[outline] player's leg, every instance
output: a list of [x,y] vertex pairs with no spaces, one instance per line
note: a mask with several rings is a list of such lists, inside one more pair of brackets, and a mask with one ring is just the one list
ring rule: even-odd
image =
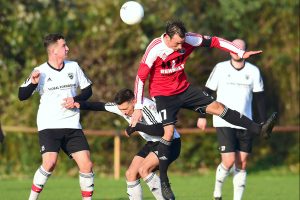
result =
[[39,131],[39,137],[40,151],[42,154],[42,164],[37,170],[34,175],[33,182],[29,198],[29,200],[34,200],[38,199],[39,194],[41,193],[47,181],[55,167],[57,160],[58,154],[60,147],[60,141],[61,137],[60,133],[55,130],[47,129],[45,130]]
[[273,128],[277,117],[277,113],[273,113],[269,118],[263,125],[259,124],[256,123],[247,117],[240,113],[234,110],[232,110],[221,103],[216,101],[215,101],[206,106],[206,113],[212,114],[220,117],[231,124],[243,127],[255,134],[260,135],[266,138],[270,137]]
[[233,178],[234,196],[234,200],[241,200],[245,189],[246,183],[247,172],[246,170],[247,164],[247,160],[252,150],[252,144],[253,138],[248,135],[245,130],[239,130],[238,137],[239,145],[238,149],[240,150],[236,152],[235,166],[236,166],[233,172]]
[[216,170],[216,174],[215,185],[213,195],[215,199],[221,198],[222,196],[222,190],[223,184],[226,178],[230,173],[231,168],[235,162],[235,158],[236,144],[237,142],[235,134],[235,129],[230,128],[226,127],[218,127],[216,128],[217,132],[217,137],[219,146],[219,150],[221,154],[221,162],[218,166]]
[[141,200],[143,199],[143,195],[142,188],[140,182],[140,176],[138,171],[140,166],[144,159],[145,158],[138,155],[135,155],[133,159],[125,174],[126,178],[127,188],[127,193],[130,200]]
[[139,168],[139,173],[140,175],[148,186],[154,197],[158,200],[164,200],[164,197],[162,196],[160,179],[154,171],[157,167],[158,169],[159,161],[157,156],[158,155],[153,152],[150,152],[141,164],[141,165]]
[[158,149],[159,167],[161,183],[162,193],[165,199],[176,199],[172,191],[169,183],[169,179],[167,173],[171,151],[171,147],[174,131],[174,125],[177,120],[176,116],[180,108],[181,104],[181,100],[177,94],[172,96],[161,96],[155,97],[158,112],[161,114],[162,119],[162,123],[164,127],[164,135],[159,142]]
[[81,190],[82,198],[84,200],[91,200],[92,198],[93,193],[94,189],[94,174],[92,170],[93,164],[90,158],[90,155],[89,146],[85,137],[84,134],[81,129],[67,129],[65,135],[65,139],[62,145],[62,148],[66,154],[73,158],[77,165],[79,169],[79,181]]

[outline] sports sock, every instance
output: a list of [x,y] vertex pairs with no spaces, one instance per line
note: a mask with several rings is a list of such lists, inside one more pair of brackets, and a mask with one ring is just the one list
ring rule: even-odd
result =
[[161,188],[160,179],[155,173],[151,173],[145,177],[144,180],[148,186],[150,190],[156,199],[157,200],[164,200],[163,195],[162,197]]
[[221,117],[221,118],[234,125],[240,126],[245,128],[251,132],[255,134],[260,134],[261,129],[261,125],[254,122],[247,117],[240,113],[234,110],[232,110],[229,108],[225,107],[223,113],[218,116]]
[[217,168],[216,172],[216,176],[214,192],[214,197],[221,197],[222,195],[222,189],[223,183],[228,175],[229,175],[229,169],[227,169],[222,165],[224,164],[220,163]]
[[79,172],[79,180],[81,191],[82,196],[82,200],[91,200],[92,198],[93,193],[94,189],[94,176],[93,172],[87,173],[85,173]]
[[127,193],[130,200],[142,200],[143,198],[142,188],[140,182],[139,178],[138,180],[134,181],[126,181],[127,185]]
[[171,141],[168,141],[162,138],[161,139],[158,145],[158,150],[159,166],[160,176],[161,182],[169,182],[168,178],[167,171],[169,164],[169,159],[171,148],[170,149],[171,143]]
[[234,200],[241,200],[242,198],[243,193],[245,188],[246,182],[246,178],[247,174],[246,170],[241,170],[236,168],[234,171],[233,175],[233,179],[234,195]]
[[50,177],[51,173],[52,172],[48,172],[41,166],[40,166],[35,173],[33,180],[33,182],[30,195],[29,198],[29,200],[37,200],[40,193],[43,189],[44,185],[45,185],[48,178]]

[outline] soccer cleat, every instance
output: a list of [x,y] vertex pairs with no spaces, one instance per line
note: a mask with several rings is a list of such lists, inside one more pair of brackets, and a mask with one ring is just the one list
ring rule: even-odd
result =
[[277,118],[277,112],[274,112],[267,120],[262,126],[261,132],[260,133],[263,138],[267,139],[271,137],[271,134]]
[[175,197],[171,189],[170,184],[169,182],[161,182],[161,186],[162,196],[167,200],[175,200]]
[[213,200],[222,200],[222,197],[214,197]]

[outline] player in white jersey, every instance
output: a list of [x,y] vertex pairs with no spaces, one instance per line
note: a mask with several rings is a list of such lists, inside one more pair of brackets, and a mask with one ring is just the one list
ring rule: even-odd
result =
[[[75,62],[66,60],[69,49],[64,38],[61,34],[49,34],[44,39],[44,45],[48,54],[48,60],[44,63],[34,69],[29,78],[23,83],[19,89],[19,100],[27,100],[35,91],[39,93],[41,97],[37,117],[37,123],[39,135],[40,151],[42,155],[42,164],[35,173],[29,200],[33,200],[37,199],[48,179],[55,168],[59,152],[61,148],[67,155],[74,159],[78,166],[79,170],[79,178],[82,196],[82,200],[91,200],[94,188],[94,175],[92,169],[92,163],[90,159],[90,155],[89,146],[83,133],[82,128],[79,122],[80,114],[78,109],[70,107],[75,101],[82,100],[87,100],[92,94],[91,81],[85,75],[79,65]],[[77,88],[81,88],[81,92],[78,96],[76,92]]]
[[[214,68],[206,84],[206,92],[211,95],[215,90],[217,95],[216,100],[239,112],[250,119],[252,119],[252,99],[256,103],[258,118],[257,117],[258,123],[263,123],[267,119],[266,116],[264,94],[264,84],[259,69],[255,66],[234,54],[230,53],[231,57],[231,60],[219,63]],[[216,177],[214,193],[214,198],[218,200],[222,199],[221,195],[223,183],[225,179],[229,174],[231,168],[234,166],[233,172],[234,200],[241,200],[246,182],[246,171],[247,159],[252,150],[252,139],[251,134],[247,134],[247,130],[245,128],[231,124],[227,122],[218,116],[214,115],[213,118],[213,126],[216,127],[217,135],[222,162],[218,166],[216,172]],[[246,49],[246,45],[244,41],[240,39],[237,39],[232,42],[244,50]],[[201,117],[198,121],[198,127],[204,129],[206,125],[206,119]]]
[[[129,136],[133,131],[138,131],[139,135],[144,138],[147,142],[142,148],[134,157],[129,167],[126,172],[127,192],[130,200],[143,200],[142,189],[140,182],[141,177],[146,183],[156,199],[160,200],[164,200],[161,191],[160,179],[154,172],[158,167],[159,162],[157,148],[160,140],[164,133],[163,127],[161,121],[161,117],[158,113],[154,102],[144,97],[144,102],[142,110],[142,121],[138,123],[135,127],[128,127],[125,133]],[[125,119],[129,124],[131,121],[131,117],[134,110],[134,94],[132,90],[126,89],[121,89],[116,95],[114,99],[114,103],[92,102],[83,102],[75,103],[75,106],[81,109],[86,110],[105,111],[117,114]],[[181,142],[179,133],[174,128],[174,133],[172,145],[171,144],[172,152],[169,161],[170,164],[177,159],[180,153]]]

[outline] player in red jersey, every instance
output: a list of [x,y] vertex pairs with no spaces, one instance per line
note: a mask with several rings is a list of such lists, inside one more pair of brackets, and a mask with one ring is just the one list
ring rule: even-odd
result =
[[203,36],[199,34],[187,32],[184,25],[181,21],[175,20],[167,23],[166,28],[166,32],[160,37],[153,40],[149,45],[141,61],[136,78],[135,85],[135,95],[136,99],[135,110],[132,117],[131,125],[133,128],[141,118],[141,113],[143,94],[145,82],[149,75],[149,88],[150,96],[155,99],[157,106],[157,111],[161,114],[164,127],[164,135],[161,140],[158,149],[159,164],[162,193],[165,199],[176,199],[170,187],[169,181],[167,176],[168,160],[170,153],[170,146],[172,142],[174,127],[177,120],[176,116],[180,108],[184,108],[193,110],[197,112],[217,115],[232,124],[240,126],[245,128],[256,134],[269,135],[273,128],[276,115],[272,115],[265,124],[261,125],[254,122],[245,116],[236,111],[230,109],[224,105],[214,100],[214,98],[198,88],[190,85],[184,71],[185,64],[190,54],[198,47],[216,48],[236,54],[241,58],[247,59],[252,55],[261,53],[263,51],[245,51],[228,41],[218,37]]

